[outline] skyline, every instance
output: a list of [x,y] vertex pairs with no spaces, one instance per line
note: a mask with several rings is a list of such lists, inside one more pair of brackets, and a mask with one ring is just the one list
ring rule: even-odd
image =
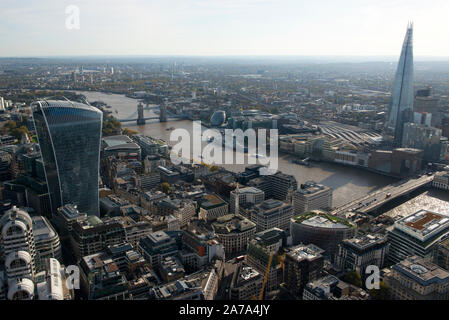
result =
[[[0,5],[0,35],[4,39],[0,57],[93,56],[279,56],[289,57],[324,56],[397,56],[400,50],[399,44],[408,21],[413,21],[415,25],[416,56],[449,58],[449,44],[441,41],[449,25],[444,16],[445,8],[449,9],[447,1],[436,0],[429,4],[423,4],[418,1],[362,1],[348,0],[336,4],[327,0],[316,3],[299,3],[290,0],[278,1],[267,0],[221,1],[167,1],[163,3],[153,1],[133,0],[123,4],[116,0],[91,3],[87,1],[63,1],[45,0],[38,3],[29,0],[21,2],[21,8],[11,0],[5,0]],[[66,30],[66,8],[72,4],[80,8],[80,30]]]

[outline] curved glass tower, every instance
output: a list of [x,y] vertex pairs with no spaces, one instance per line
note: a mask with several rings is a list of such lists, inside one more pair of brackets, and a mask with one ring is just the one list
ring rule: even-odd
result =
[[102,125],[102,112],[92,106],[70,101],[36,101],[31,106],[36,130],[44,164],[47,183],[51,201],[52,213],[56,212],[57,208],[67,204],[77,204],[79,212],[84,212],[89,215],[99,215],[99,171],[100,145]]
[[413,24],[409,24],[407,30],[403,45],[401,54],[397,69],[393,87],[388,120],[388,125],[394,132],[394,141],[396,146],[400,147],[402,143],[404,124],[408,122],[412,122],[413,112],[414,93],[413,82]]

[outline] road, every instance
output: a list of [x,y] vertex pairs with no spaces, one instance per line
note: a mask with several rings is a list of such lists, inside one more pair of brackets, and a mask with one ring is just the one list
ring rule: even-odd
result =
[[340,207],[335,209],[330,213],[333,215],[339,215],[349,211],[361,213],[368,213],[378,208],[391,200],[415,190],[424,185],[433,181],[435,174],[429,175],[424,174],[424,175],[412,177],[398,182],[385,187]]

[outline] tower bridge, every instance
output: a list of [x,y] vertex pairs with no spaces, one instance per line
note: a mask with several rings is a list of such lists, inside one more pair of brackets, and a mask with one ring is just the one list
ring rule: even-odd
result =
[[[181,120],[185,119],[185,116],[175,115],[168,112],[165,104],[163,103],[159,105],[155,106],[151,106],[147,103],[145,107],[142,102],[139,102],[136,112],[135,112],[126,118],[122,119],[116,119],[120,122],[131,122],[136,121],[137,125],[142,125],[146,123],[146,120],[159,120],[159,122],[167,122],[169,118],[172,120]],[[145,117],[144,114],[144,110],[156,110],[156,109],[160,110],[159,116],[155,116]]]

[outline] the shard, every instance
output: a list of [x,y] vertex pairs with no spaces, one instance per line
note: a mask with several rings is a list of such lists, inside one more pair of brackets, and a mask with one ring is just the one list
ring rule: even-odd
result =
[[399,61],[393,86],[388,122],[388,126],[394,133],[394,142],[395,146],[400,147],[402,142],[404,124],[408,122],[412,122],[413,112],[414,91],[413,82],[413,25],[411,22],[408,26],[402,49],[401,55]]

